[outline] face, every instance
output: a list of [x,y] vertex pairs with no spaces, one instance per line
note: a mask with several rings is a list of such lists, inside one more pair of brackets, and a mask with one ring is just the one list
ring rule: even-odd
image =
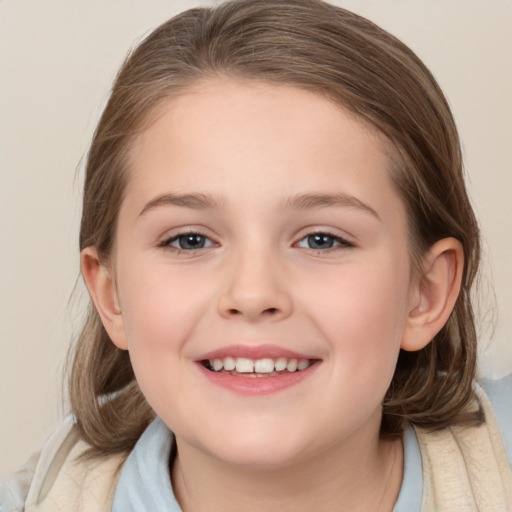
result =
[[151,406],[177,436],[178,445],[229,463],[275,467],[298,462],[378,436],[382,400],[391,380],[413,300],[405,210],[389,176],[389,162],[383,143],[371,129],[325,98],[291,87],[220,80],[203,83],[163,105],[158,118],[137,140],[131,151],[129,182],[119,216],[113,271],[122,330],[112,335],[117,346],[128,349],[139,385]]

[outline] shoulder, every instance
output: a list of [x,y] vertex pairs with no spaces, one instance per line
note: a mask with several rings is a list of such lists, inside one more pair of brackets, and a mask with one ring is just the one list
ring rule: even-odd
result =
[[65,452],[70,445],[76,441],[74,434],[74,422],[72,417],[67,417],[60,426],[56,428],[44,445],[38,458],[37,464],[34,469],[32,480],[27,495],[27,502],[31,501],[31,497],[39,495],[48,476],[51,471],[52,466],[59,455],[63,458],[65,457]]
[[512,373],[498,379],[482,379],[482,387],[490,402],[497,425],[502,438],[505,449],[510,466],[512,467]]
[[7,502],[11,508],[4,509],[9,512],[78,512],[85,510],[103,512],[111,501],[120,469],[125,458],[123,455],[108,456],[100,459],[94,459],[83,457],[90,446],[80,439],[75,427],[73,418],[69,417],[57,428],[45,444],[35,464],[33,462],[23,481],[18,480],[21,484],[11,483],[9,487],[10,501]]
[[22,467],[1,483],[0,488],[0,510],[3,512],[21,512],[24,510],[26,498],[33,478],[36,466],[40,456],[40,452],[33,454]]
[[36,492],[40,488],[50,461],[58,450],[62,443],[68,436],[73,426],[73,422],[71,418],[66,418],[63,422],[52,434],[45,444],[41,451],[31,456],[29,460],[3,483],[0,492],[0,502],[2,506],[2,512],[20,512],[24,510],[28,494]]
[[[415,428],[422,459],[424,492],[421,511],[440,510],[512,510],[512,469],[507,458],[504,433],[509,435],[512,424],[502,412],[511,406],[510,380],[507,379],[490,383],[493,390],[489,398],[482,386],[475,383],[475,394],[477,402],[471,407],[481,407],[486,421],[478,426],[454,426],[433,432],[420,428]],[[489,385],[485,383],[485,389],[489,390]]]

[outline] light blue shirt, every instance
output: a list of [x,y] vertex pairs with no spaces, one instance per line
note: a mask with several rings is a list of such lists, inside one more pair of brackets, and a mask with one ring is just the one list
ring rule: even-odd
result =
[[169,463],[171,448],[175,438],[162,420],[158,418],[153,421],[140,438],[128,458],[124,466],[117,486],[112,508],[112,512],[181,512],[181,508],[176,500],[172,489],[169,468]]

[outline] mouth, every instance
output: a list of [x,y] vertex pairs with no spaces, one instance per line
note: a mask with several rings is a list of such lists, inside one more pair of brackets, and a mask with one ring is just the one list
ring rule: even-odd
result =
[[251,359],[244,357],[233,357],[229,356],[222,358],[214,358],[201,361],[202,366],[211,372],[239,377],[253,378],[276,377],[301,372],[309,368],[316,360],[287,357]]
[[238,394],[253,396],[266,395],[282,391],[309,379],[321,365],[322,360],[305,354],[301,354],[273,345],[250,346],[246,345],[235,345],[214,351],[204,355],[196,361],[197,367],[210,383]]

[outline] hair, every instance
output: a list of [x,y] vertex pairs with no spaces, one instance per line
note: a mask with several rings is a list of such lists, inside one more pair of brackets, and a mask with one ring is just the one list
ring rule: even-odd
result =
[[[133,141],[153,119],[162,103],[211,77],[258,81],[301,88],[325,96],[370,125],[384,137],[390,150],[390,174],[408,212],[412,269],[416,268],[427,248],[444,237],[454,237],[462,244],[465,261],[461,290],[449,320],[428,346],[416,352],[400,351],[395,372],[383,404],[382,436],[400,435],[405,422],[435,430],[454,424],[477,423],[483,419],[468,408],[474,397],[472,385],[476,364],[476,331],[470,296],[480,257],[479,229],[464,185],[464,174],[459,138],[447,100],[429,70],[406,45],[365,18],[319,0],[233,0],[213,8],[196,8],[185,11],[155,29],[127,58],[116,77],[111,94],[95,132],[87,159],[79,249],[95,246],[103,263],[109,263],[116,234],[116,223],[129,173],[129,152]],[[155,414],[138,388],[127,351],[120,350],[112,343],[91,303],[83,328],[73,350],[69,380],[71,405],[80,435],[90,444],[95,455],[130,451]]]

